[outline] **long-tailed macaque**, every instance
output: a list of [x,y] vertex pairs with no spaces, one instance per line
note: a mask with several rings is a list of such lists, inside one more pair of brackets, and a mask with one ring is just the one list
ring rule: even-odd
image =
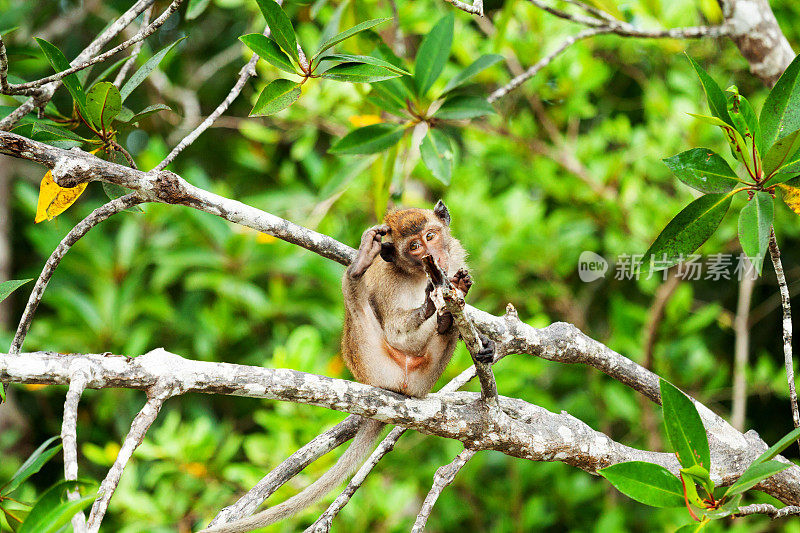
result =
[[[452,357],[459,335],[450,314],[438,315],[430,296],[431,288],[421,259],[429,254],[450,278],[451,282],[465,294],[473,284],[465,265],[466,254],[460,243],[450,234],[450,214],[444,203],[440,200],[432,210],[412,209],[393,211],[385,217],[384,224],[367,229],[363,234],[356,258],[346,270],[342,281],[345,309],[345,316],[341,350],[345,363],[358,381],[414,397],[423,397],[430,391]],[[296,496],[251,517],[204,530],[217,533],[237,533],[269,525],[298,512],[321,498],[351,474],[370,453],[384,423],[366,418],[349,447],[332,467],[315,482]],[[491,356],[493,345],[487,339],[482,356]]]

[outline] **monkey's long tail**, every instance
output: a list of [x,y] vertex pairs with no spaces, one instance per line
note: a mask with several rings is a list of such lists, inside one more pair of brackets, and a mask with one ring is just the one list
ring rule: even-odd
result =
[[272,524],[293,515],[311,505],[326,495],[357,469],[373,450],[373,445],[385,423],[367,418],[359,429],[350,445],[333,466],[318,479],[298,494],[281,503],[254,515],[231,523],[217,525],[203,530],[199,533],[240,533]]

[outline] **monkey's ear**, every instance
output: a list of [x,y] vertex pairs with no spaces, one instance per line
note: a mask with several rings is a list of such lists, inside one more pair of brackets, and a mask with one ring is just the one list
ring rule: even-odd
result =
[[436,204],[433,210],[434,214],[443,221],[445,225],[449,226],[451,219],[449,211],[447,207],[440,198]]
[[393,242],[382,242],[381,244],[380,255],[383,260],[387,262],[393,262],[395,258],[396,251]]

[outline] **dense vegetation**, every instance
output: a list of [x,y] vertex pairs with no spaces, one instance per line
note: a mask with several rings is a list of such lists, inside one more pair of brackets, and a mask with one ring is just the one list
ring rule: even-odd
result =
[[[262,87],[280,74],[277,68],[259,61],[259,74],[219,123],[179,156],[170,168],[191,182],[356,245],[362,231],[394,206],[429,206],[443,197],[453,215],[453,230],[469,252],[475,284],[470,303],[498,315],[512,301],[523,319],[537,327],[562,319],[673,382],[727,418],[730,409],[737,280],[682,281],[670,292],[650,351],[648,333],[662,274],[615,280],[615,263],[626,255],[643,253],[670,219],[695,196],[676,181],[661,159],[699,145],[724,153],[728,145],[720,132],[686,114],[706,112],[705,96],[684,50],[705,67],[723,88],[733,84],[759,109],[767,92],[729,41],[640,40],[603,35],[578,43],[530,81],[495,104],[496,112],[454,129],[457,158],[449,185],[436,177],[421,162],[399,179],[386,179],[380,156],[330,155],[329,148],[353,128],[373,122],[380,109],[366,97],[370,87],[311,78],[300,99],[286,110],[265,118],[247,118]],[[97,227],[71,251],[53,279],[24,348],[137,355],[161,346],[190,358],[289,368],[338,377],[348,374],[337,355],[342,313],[339,265],[296,247],[187,208],[146,204],[143,213],[125,213]],[[343,418],[340,413],[294,404],[211,396],[170,401],[127,469],[104,527],[112,531],[186,531],[206,521],[312,436]],[[600,479],[559,463],[533,463],[481,451],[442,496],[429,522],[429,531],[650,531],[686,522],[685,510],[652,510],[625,498]],[[128,100],[135,110],[163,102],[175,109],[148,117],[118,137],[142,170],[154,167],[189,127],[182,119],[194,112],[183,91],[193,91],[205,116],[225,97],[250,53],[236,38],[264,27],[254,1],[192,2],[144,44],[144,57],[186,35],[159,66],[167,78],[144,83]],[[405,2],[398,4],[402,43],[395,42],[393,21],[376,28],[401,56],[413,57],[421,39],[444,14],[455,11],[455,37],[449,62],[435,90],[484,53],[506,58],[477,77],[484,96],[542,57],[575,28],[519,0],[486,3],[488,19],[478,20],[443,3]],[[500,392],[558,411],[565,410],[627,445],[664,450],[660,411],[630,390],[594,370],[512,355],[494,368]],[[333,525],[336,531],[407,531],[436,468],[460,452],[461,444],[410,432],[380,465]],[[770,443],[792,429],[781,353],[780,306],[769,261],[754,291],[747,423]],[[0,2],[0,30],[18,26],[8,39],[9,55],[17,76],[44,76],[52,71],[33,38],[45,33],[71,59],[127,2],[86,2],[90,16],[61,33],[47,26],[77,7],[77,2]],[[107,199],[102,187],[94,183],[74,206],[54,220],[33,225],[41,168],[3,158],[11,173],[12,279],[36,277],[47,256],[73,224]],[[130,390],[108,390],[84,395],[78,429],[82,475],[102,477],[144,396]],[[27,422],[0,433],[0,480],[8,478],[38,443],[59,432],[63,388],[12,387],[13,399]],[[340,15],[342,28],[392,14],[388,2],[319,0],[313,4],[286,1],[285,7],[302,43],[317,43],[328,21]],[[639,0],[619,5],[625,16],[641,25],[675,27],[717,22],[721,16],[715,0]],[[794,213],[780,205],[774,215],[791,289],[800,277],[800,226]],[[735,217],[729,217],[699,252],[740,254]],[[776,16],[796,50],[800,44],[800,3],[772,0]],[[612,263],[604,279],[585,284],[578,276],[578,256],[589,249]],[[273,496],[280,501],[313,479],[335,460],[327,456]],[[9,321],[0,328],[0,343],[8,346],[26,297],[23,289],[10,298]],[[26,500],[62,476],[55,460],[24,488]],[[314,508],[272,530],[297,531],[316,517]],[[471,362],[462,346],[442,379],[451,378]],[[734,532],[770,527],[765,518],[732,525]],[[53,101],[66,110],[70,95],[61,89]],[[785,523],[785,531],[798,531],[797,523]],[[351,52],[367,44],[354,40]]]

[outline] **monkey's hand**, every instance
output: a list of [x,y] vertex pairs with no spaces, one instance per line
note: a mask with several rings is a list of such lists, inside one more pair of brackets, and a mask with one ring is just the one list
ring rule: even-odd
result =
[[376,225],[366,230],[362,235],[361,242],[355,259],[352,264],[347,268],[348,275],[352,278],[357,278],[361,277],[380,252],[382,237],[388,233],[390,229],[387,225]]
[[466,268],[460,268],[450,280],[452,284],[456,287],[466,296],[468,292],[473,284],[471,276]]
[[479,337],[482,344],[484,348],[475,354],[475,358],[478,362],[485,363],[489,363],[493,362],[495,354],[495,343],[488,336],[479,333]]

